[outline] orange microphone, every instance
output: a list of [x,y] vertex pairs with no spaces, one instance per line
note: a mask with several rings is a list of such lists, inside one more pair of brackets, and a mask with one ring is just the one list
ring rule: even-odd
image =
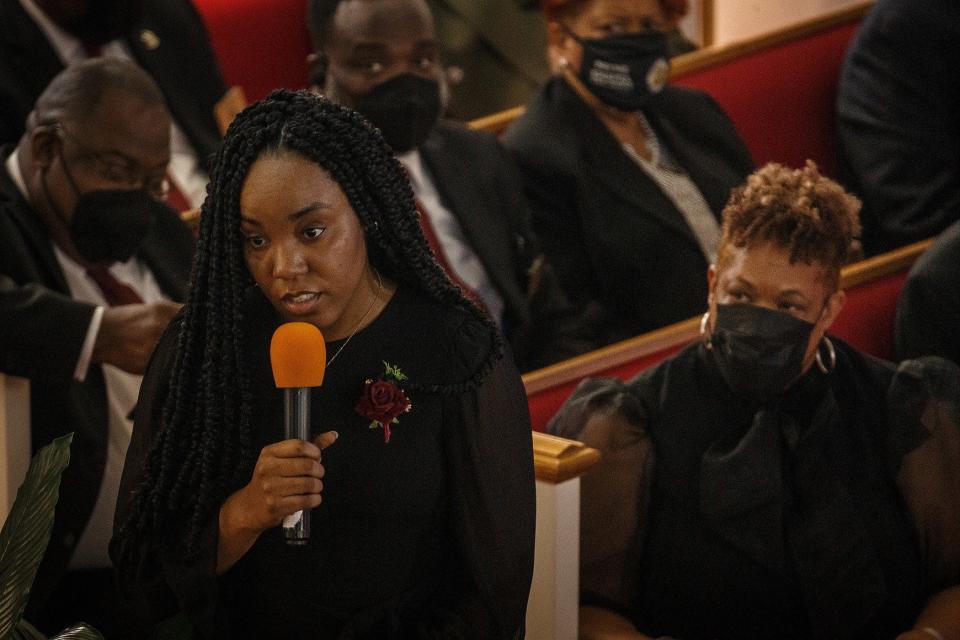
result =
[[[284,430],[286,439],[310,440],[310,389],[322,385],[326,364],[326,346],[321,332],[315,325],[303,322],[290,322],[282,325],[276,329],[271,340],[270,349],[271,364],[276,386],[284,390]],[[283,529],[287,544],[297,546],[307,545],[310,533],[309,512],[299,511],[284,518]]]

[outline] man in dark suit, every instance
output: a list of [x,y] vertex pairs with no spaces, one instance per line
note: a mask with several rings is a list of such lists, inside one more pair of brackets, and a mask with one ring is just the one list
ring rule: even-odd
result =
[[309,21],[319,67],[313,79],[323,94],[358,111],[379,128],[407,170],[420,209],[423,228],[438,260],[454,281],[487,310],[513,345],[515,358],[523,370],[541,366],[583,352],[593,345],[580,339],[577,320],[539,252],[518,172],[495,138],[440,118],[445,100],[433,18],[425,0],[309,0]]
[[239,97],[226,87],[200,17],[189,0],[0,0],[0,144],[16,142],[22,133],[25,118],[37,98],[53,77],[65,67],[93,56],[117,57],[133,60],[151,75],[163,92],[175,126],[172,130],[170,176],[176,188],[171,194],[171,205],[180,208],[198,207],[203,200],[206,181],[206,160],[219,143],[220,133],[215,112],[235,111]]
[[849,48],[840,77],[837,102],[838,134],[851,187],[864,202],[862,217],[864,249],[871,255],[938,235],[960,218],[960,27],[960,4],[955,0],[878,0]]
[[132,426],[131,418],[144,368],[157,340],[184,298],[193,250],[193,237],[173,210],[163,204],[170,151],[170,120],[160,89],[139,67],[127,61],[99,58],[73,65],[54,78],[38,100],[17,147],[4,146],[0,171],[0,372],[29,379],[31,387],[31,438],[34,451],[67,432],[74,432],[70,464],[63,476],[52,536],[32,590],[26,617],[48,634],[73,623],[86,620],[113,638],[113,580],[107,553],[121,469]]

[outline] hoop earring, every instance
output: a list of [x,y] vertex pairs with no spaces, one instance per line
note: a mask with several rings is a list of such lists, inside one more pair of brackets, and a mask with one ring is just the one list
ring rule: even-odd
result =
[[699,334],[707,350],[712,350],[712,344],[711,340],[712,336],[707,334],[707,327],[710,311],[706,311],[701,318],[699,328]]
[[820,371],[827,376],[836,366],[836,354],[834,346],[828,337],[824,335],[822,342],[826,345],[829,362],[829,367],[825,365],[821,356],[821,352],[819,344],[816,350],[815,361]]

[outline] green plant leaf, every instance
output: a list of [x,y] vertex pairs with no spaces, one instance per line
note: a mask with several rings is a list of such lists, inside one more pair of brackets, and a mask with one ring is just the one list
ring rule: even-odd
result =
[[50,640],[104,640],[103,636],[96,630],[92,627],[84,623],[74,625],[52,637]]
[[69,462],[73,434],[70,433],[55,440],[36,454],[30,464],[24,481],[19,489],[10,513],[0,532],[0,639],[6,640],[22,617],[38,567],[50,538],[54,515],[54,510],[58,500],[61,475]]

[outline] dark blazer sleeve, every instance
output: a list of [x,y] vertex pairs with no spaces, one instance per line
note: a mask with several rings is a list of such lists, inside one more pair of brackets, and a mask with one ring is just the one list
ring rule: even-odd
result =
[[531,433],[525,396],[518,373],[509,358],[501,358],[477,390],[448,397],[444,416],[451,502],[451,527],[460,550],[461,568],[450,577],[451,587],[422,632],[424,637],[504,639],[522,637],[526,607],[532,576],[535,520],[535,497]]
[[54,292],[38,283],[18,284],[5,274],[0,273],[0,372],[40,381],[65,384],[71,380],[96,306],[75,301],[68,296]]
[[960,59],[960,6],[952,0],[937,0],[921,3],[880,1],[875,6],[850,49],[841,73],[838,97],[838,133],[846,164],[858,194],[863,200],[864,245],[871,252],[880,252],[937,235],[960,216],[960,91],[957,70]]
[[196,555],[186,556],[175,529],[168,528],[152,533],[133,534],[125,529],[155,436],[161,427],[163,407],[170,390],[170,379],[181,322],[178,317],[170,325],[155,350],[141,385],[136,417],[122,475],[114,524],[114,536],[110,544],[110,556],[117,570],[124,611],[130,622],[145,634],[157,624],[183,610],[190,616],[200,637],[211,637],[200,630],[209,630],[216,612],[218,585],[216,573],[218,514],[214,511],[204,528]]

